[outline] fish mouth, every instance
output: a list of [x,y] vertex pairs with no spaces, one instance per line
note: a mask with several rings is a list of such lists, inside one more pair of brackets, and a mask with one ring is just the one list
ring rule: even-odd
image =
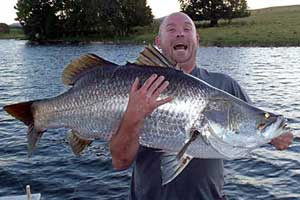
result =
[[284,130],[288,130],[289,129],[287,125],[287,119],[280,115],[281,116],[278,116],[274,122],[273,120],[268,122],[267,122],[261,130],[262,133],[269,131],[267,130],[272,130],[276,131],[280,130],[280,132]]
[[188,46],[186,44],[182,43],[178,43],[174,45],[173,48],[175,50],[187,50]]

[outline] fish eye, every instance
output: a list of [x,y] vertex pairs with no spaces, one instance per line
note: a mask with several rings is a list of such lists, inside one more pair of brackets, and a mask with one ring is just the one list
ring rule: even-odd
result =
[[265,119],[269,119],[270,118],[270,114],[267,112],[264,114],[265,118]]

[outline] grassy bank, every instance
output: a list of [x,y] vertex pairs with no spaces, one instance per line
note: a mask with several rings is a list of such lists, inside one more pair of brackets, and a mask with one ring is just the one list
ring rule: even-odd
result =
[[10,33],[6,34],[0,33],[0,39],[26,39],[26,37],[23,32],[21,28],[10,28]]
[[287,7],[276,7],[265,9],[255,10],[251,12],[251,16],[247,18],[235,19],[229,24],[225,22],[221,22],[219,28],[200,28],[198,30],[201,35],[201,45],[238,46],[300,46],[300,6],[289,6]]
[[[246,18],[233,19],[230,23],[228,21],[220,20],[218,27],[212,28],[207,27],[209,22],[196,23],[198,28],[197,29],[201,36],[200,42],[202,46],[300,46],[300,6],[287,6],[285,7],[274,7],[265,9],[253,10],[251,12],[251,16]],[[141,31],[130,38],[134,41],[139,42],[147,41],[145,43],[153,41],[157,31],[149,31]]]
[[[265,9],[253,10],[251,12],[251,16],[246,18],[235,19],[230,22],[226,21],[219,21],[219,27],[213,28],[208,28],[207,26],[208,22],[196,23],[202,40],[200,42],[202,46],[300,46],[300,6],[287,6],[285,7],[274,7]],[[95,36],[80,38],[72,38],[60,40],[56,40],[56,42],[66,42],[72,40],[87,42],[85,41],[96,41],[118,43],[152,43],[156,35],[158,29],[158,25],[157,23],[150,26],[141,28],[136,28],[134,33],[127,37],[119,38],[113,38],[105,39]],[[21,39],[26,38],[20,30],[12,29],[10,34],[0,34],[0,38],[16,38]]]

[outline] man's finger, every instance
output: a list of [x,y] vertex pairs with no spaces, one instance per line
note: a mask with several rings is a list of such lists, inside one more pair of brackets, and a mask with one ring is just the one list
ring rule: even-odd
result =
[[284,140],[285,138],[285,141],[292,143],[294,136],[292,133],[293,132],[288,132],[284,134],[281,136]]
[[145,82],[142,87],[143,89],[148,90],[149,86],[150,87],[157,77],[157,74],[152,74]]
[[140,78],[136,77],[130,91],[130,93],[132,93],[138,90],[139,83],[139,79]]
[[277,150],[283,150],[287,149],[292,142],[293,140],[293,134],[291,132],[287,132],[283,134],[282,135],[275,138],[271,141],[271,144],[275,146]]
[[168,97],[164,99],[162,99],[156,102],[156,107],[158,107],[164,104],[171,102],[173,99],[173,97]]
[[149,89],[147,93],[149,96],[153,96],[151,95],[153,94],[156,89],[157,91],[157,89],[161,84],[164,80],[166,78],[163,76],[159,76],[152,84]]
[[153,97],[153,98],[157,99],[162,92],[169,86],[169,81],[166,81],[162,84],[161,85],[158,89],[157,87],[157,90],[154,92]]

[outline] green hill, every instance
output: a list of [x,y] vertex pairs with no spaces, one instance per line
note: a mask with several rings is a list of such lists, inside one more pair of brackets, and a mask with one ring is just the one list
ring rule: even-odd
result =
[[[251,17],[234,19],[230,22],[221,20],[219,22],[219,27],[213,28],[207,28],[208,22],[202,22],[200,23],[196,22],[198,28],[197,29],[200,34],[200,44],[203,46],[300,46],[300,6],[287,6],[283,7],[274,7],[263,9],[251,10]],[[131,38],[133,40],[150,42],[154,39],[156,31],[150,31],[148,30],[144,32],[139,32],[136,36]]]
[[204,45],[236,46],[300,46],[300,6],[288,6],[284,7],[275,7],[250,11],[252,16],[245,18],[235,19],[229,24],[225,22],[221,22],[219,28],[202,28],[198,29],[201,36],[201,44]]

